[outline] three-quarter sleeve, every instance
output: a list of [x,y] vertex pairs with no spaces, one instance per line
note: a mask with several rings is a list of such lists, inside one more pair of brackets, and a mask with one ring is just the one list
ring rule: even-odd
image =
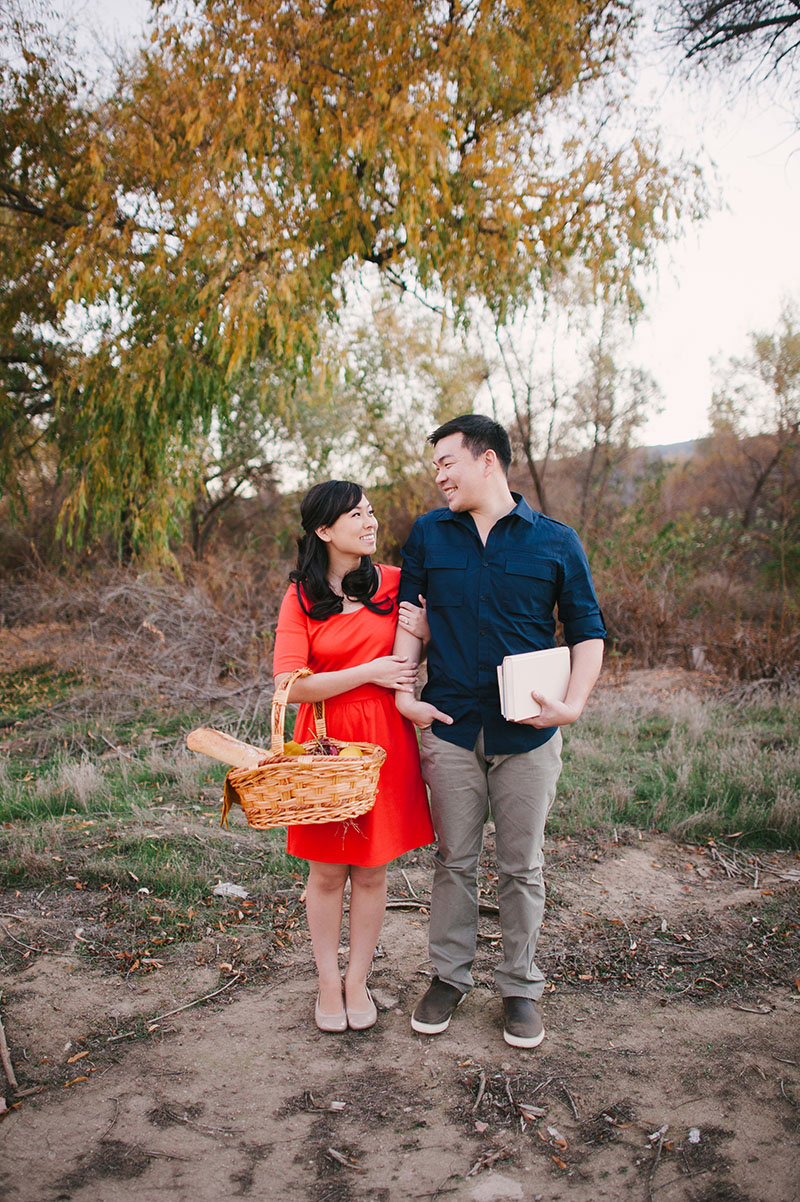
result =
[[398,603],[406,601],[419,606],[419,595],[427,596],[426,579],[424,564],[424,541],[420,522],[417,518],[407,540],[401,551],[402,559],[402,567],[398,597]]
[[300,605],[294,584],[287,590],[280,608],[276,633],[273,660],[273,675],[292,671],[309,665],[310,641],[308,625],[309,620]]
[[571,646],[592,639],[604,639],[607,634],[602,614],[595,591],[586,555],[577,534],[570,530],[565,541],[564,556],[564,580],[558,600],[558,614],[564,628],[565,641]]

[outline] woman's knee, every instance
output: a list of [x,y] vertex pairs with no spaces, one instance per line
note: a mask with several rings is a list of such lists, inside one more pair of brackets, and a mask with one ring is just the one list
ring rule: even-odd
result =
[[338,893],[342,892],[346,883],[349,871],[349,866],[345,864],[332,864],[311,861],[309,865],[309,886],[323,892]]
[[386,881],[386,865],[373,867],[351,866],[350,870],[351,888],[369,891],[379,891],[385,889]]

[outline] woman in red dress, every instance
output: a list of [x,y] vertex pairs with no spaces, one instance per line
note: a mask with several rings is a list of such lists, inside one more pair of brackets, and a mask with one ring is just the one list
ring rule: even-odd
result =
[[[373,564],[378,523],[359,484],[331,481],[313,486],[300,505],[304,536],[298,541],[298,561],[281,606],[276,635],[273,667],[276,685],[297,667],[309,666],[314,674],[294,681],[289,699],[300,703],[294,737],[299,743],[314,735],[313,701],[325,700],[327,733],[338,740],[374,742],[387,750],[374,807],[359,819],[288,827],[287,852],[309,860],[306,907],[319,981],[314,1020],[322,1030],[366,1029],[374,1024],[378,1015],[366,983],[385,912],[387,862],[405,852],[434,841],[426,793],[421,777],[415,728],[395,709],[394,690],[414,690],[417,665],[391,653],[398,614],[399,568]],[[351,885],[349,959],[342,988],[338,959],[344,891],[348,877]],[[404,621],[420,621],[421,609],[404,606]]]

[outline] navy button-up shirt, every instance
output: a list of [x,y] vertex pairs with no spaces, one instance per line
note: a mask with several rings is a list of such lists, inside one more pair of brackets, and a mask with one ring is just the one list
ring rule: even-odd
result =
[[556,727],[541,729],[504,720],[500,707],[497,668],[505,655],[554,647],[556,611],[569,646],[606,635],[586,556],[574,529],[532,510],[522,496],[514,493],[515,509],[495,522],[484,547],[471,514],[435,509],[416,520],[404,548],[399,598],[417,604],[419,593],[426,598],[431,640],[428,650],[428,681],[421,696],[454,719],[452,727],[435,721],[432,729],[439,738],[471,749],[482,726],[487,755],[523,752],[543,744],[555,733]]

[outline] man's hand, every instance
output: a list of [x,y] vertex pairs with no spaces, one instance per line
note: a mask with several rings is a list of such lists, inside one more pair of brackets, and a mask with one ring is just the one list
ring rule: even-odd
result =
[[430,727],[435,719],[449,725],[453,724],[453,719],[439,710],[430,703],[417,700],[409,694],[397,692],[395,696],[395,700],[398,711],[422,730]]
[[430,640],[430,629],[428,624],[425,598],[420,593],[419,598],[420,605],[416,605],[409,602],[403,602],[399,605],[398,620],[399,625],[410,634],[419,639],[426,645]]
[[603,640],[593,639],[576,644],[572,649],[572,668],[565,701],[558,701],[531,690],[531,697],[542,707],[539,714],[519,722],[539,729],[572,724],[579,718],[601,669],[603,656]]
[[562,726],[574,723],[580,717],[581,709],[545,696],[535,691],[531,691],[531,696],[541,707],[540,713],[532,717],[519,720],[517,724],[529,725],[538,729]]

